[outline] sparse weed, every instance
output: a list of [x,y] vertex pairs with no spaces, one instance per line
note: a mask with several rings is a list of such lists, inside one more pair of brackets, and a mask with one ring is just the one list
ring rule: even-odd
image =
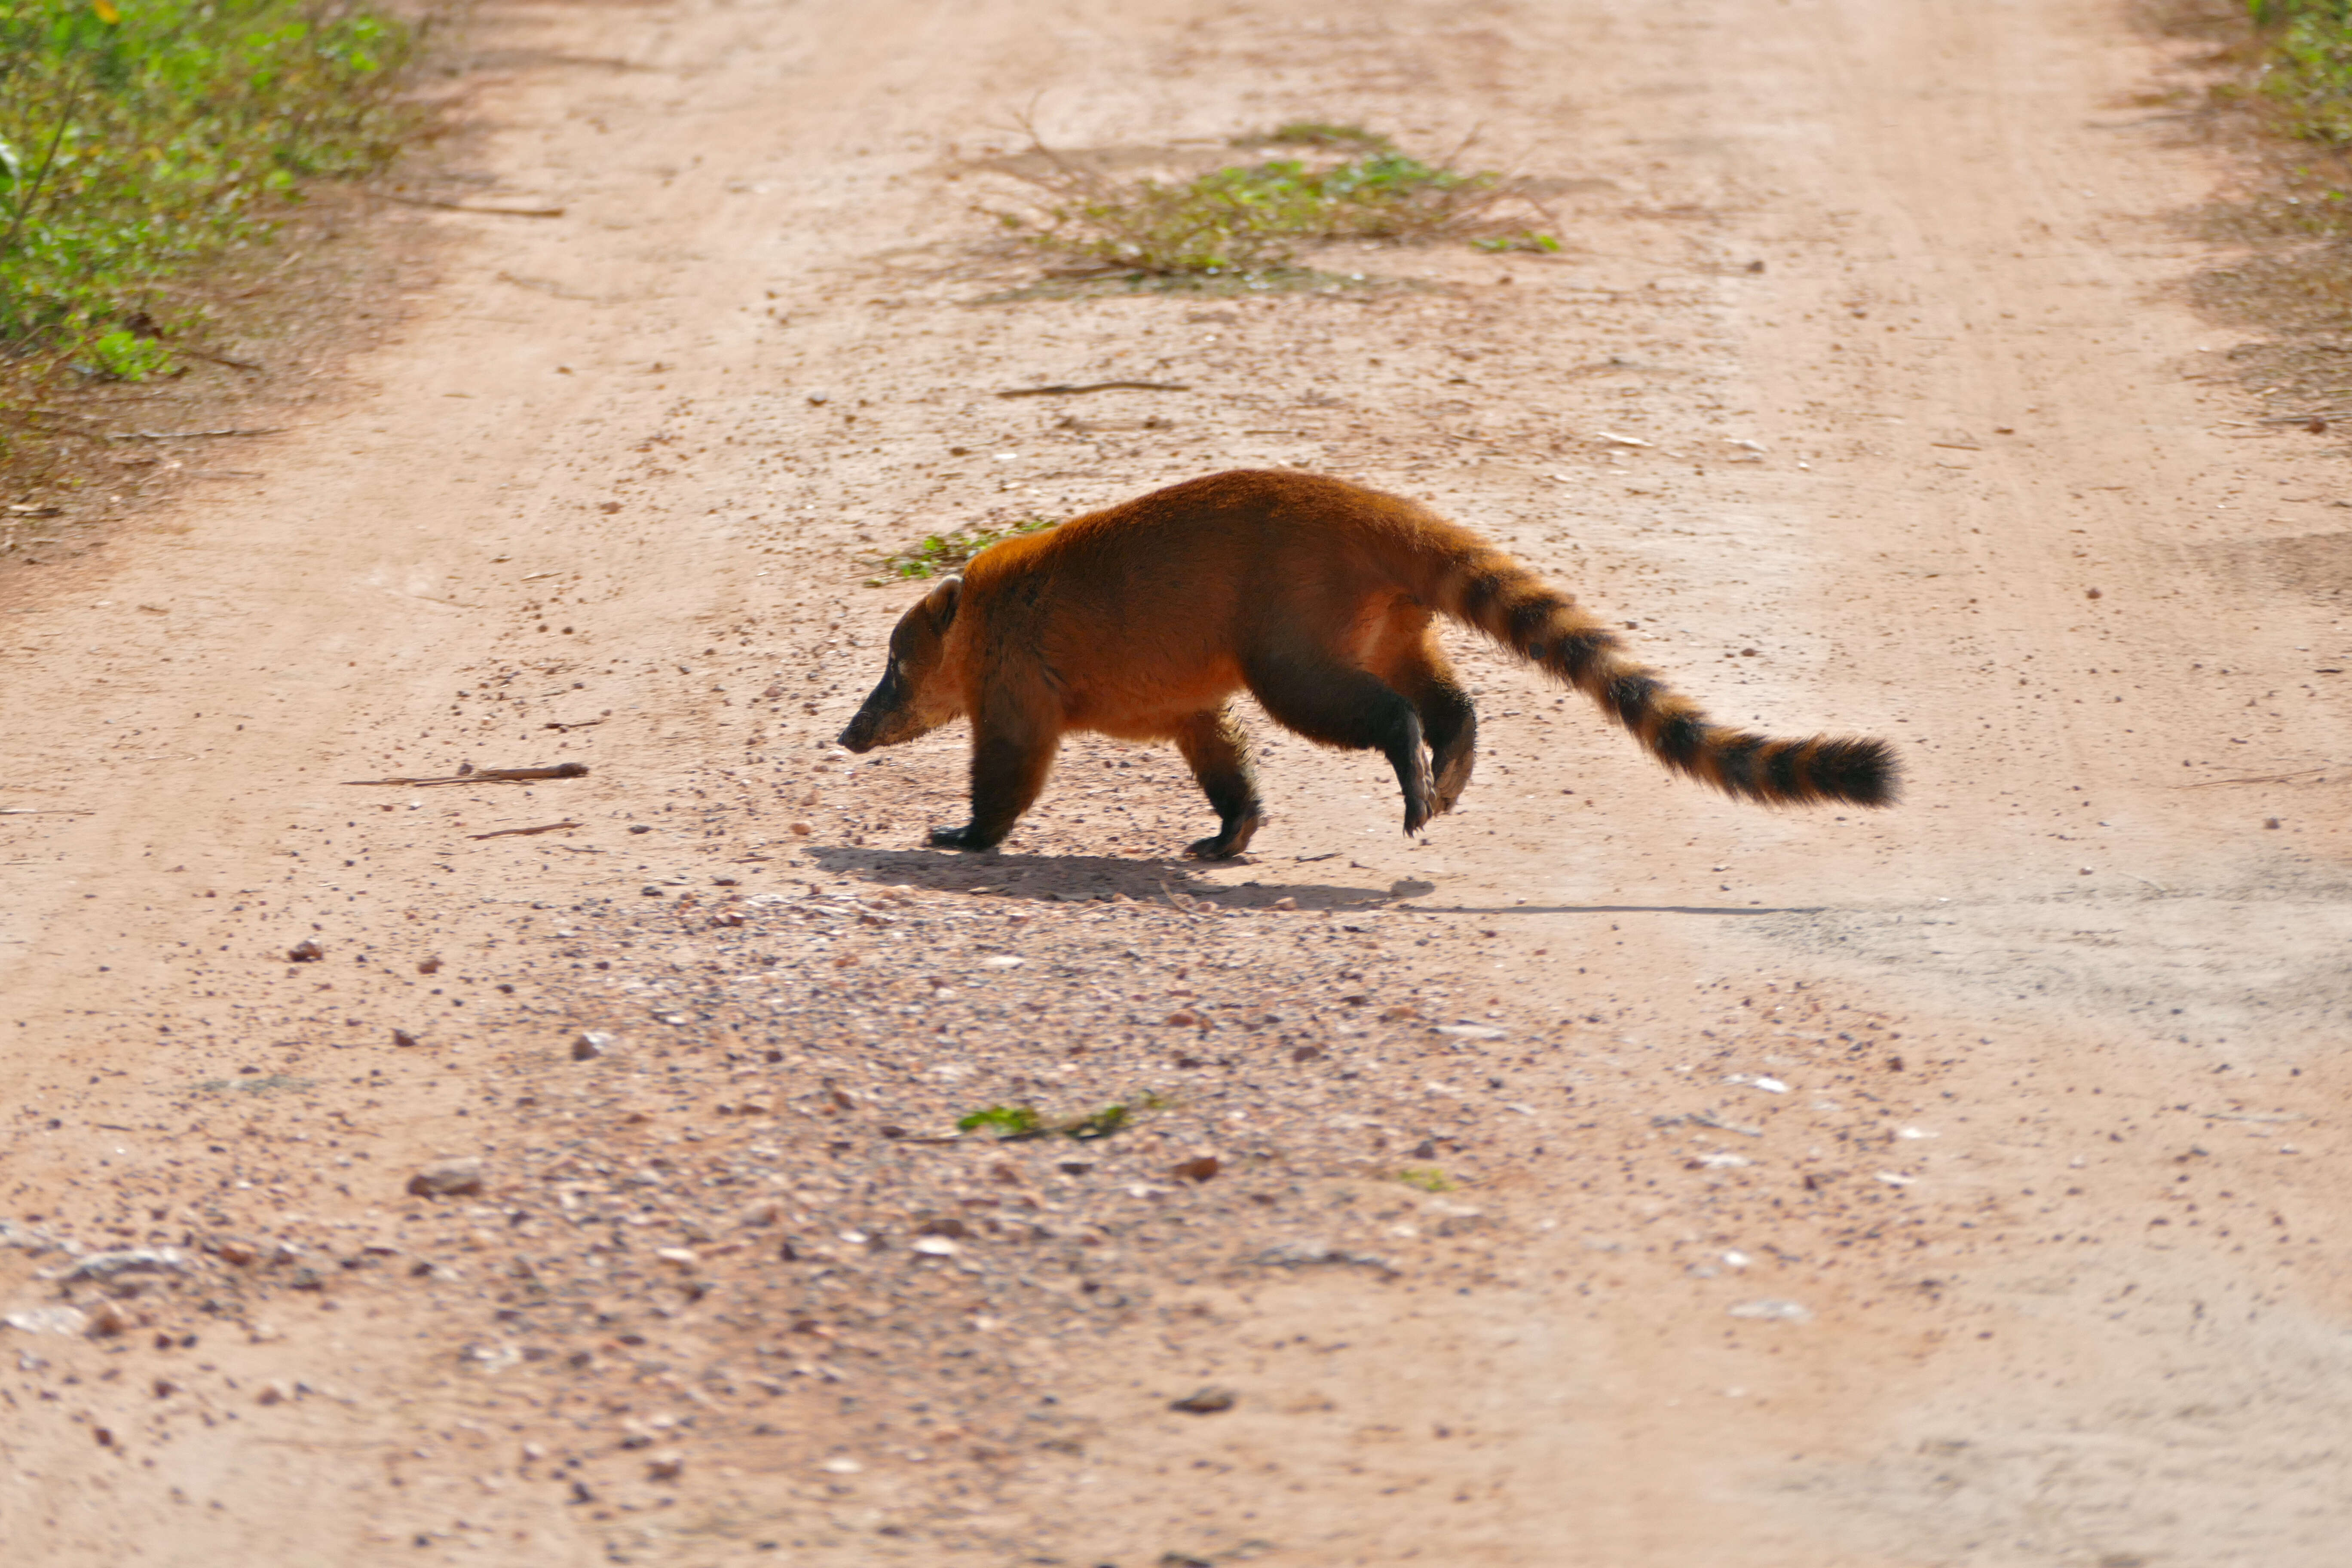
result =
[[1088,1116],[1076,1121],[1058,1130],[1066,1136],[1078,1140],[1092,1140],[1114,1135],[1126,1126],[1130,1113],[1129,1107],[1123,1103],[1114,1103]]
[[89,373],[111,380],[139,384],[156,375],[172,374],[177,367],[173,355],[162,343],[120,328],[98,337],[89,345]]
[[[1490,171],[1465,172],[1401,152],[1386,137],[1357,126],[1301,120],[1261,136],[1236,138],[1236,147],[1308,149],[1309,154],[1220,167],[1180,180],[1120,179],[1088,169],[1036,142],[1045,170],[1019,175],[1042,196],[1030,209],[996,213],[1009,234],[1043,249],[1135,279],[1206,279],[1274,276],[1293,268],[1301,245],[1347,239],[1409,242],[1490,237],[1500,208],[1514,201],[1539,211],[1528,183]],[[1558,249],[1557,240],[1529,233],[1526,248]]]
[[1562,247],[1555,236],[1529,231],[1512,235],[1500,235],[1474,239],[1471,243],[1475,248],[1492,253],[1524,251],[1556,255]]
[[1029,516],[993,529],[978,528],[929,536],[919,544],[883,558],[878,563],[885,575],[867,579],[867,586],[880,586],[894,579],[922,579],[954,571],[982,551],[999,542],[1055,527],[1060,520]]
[[1392,1173],[1392,1179],[1424,1192],[1434,1194],[1454,1191],[1457,1184],[1436,1167],[1403,1167]]
[[1045,1131],[1039,1114],[1034,1107],[996,1105],[961,1117],[956,1124],[959,1131],[992,1131],[1002,1139],[1015,1139],[1037,1136]]
[[1126,1129],[1136,1111],[1161,1108],[1166,1102],[1149,1093],[1133,1101],[1114,1103],[1090,1114],[1066,1121],[1048,1122],[1034,1107],[997,1105],[968,1114],[957,1121],[958,1131],[993,1131],[1001,1141],[1019,1141],[1057,1135],[1083,1142],[1109,1137]]

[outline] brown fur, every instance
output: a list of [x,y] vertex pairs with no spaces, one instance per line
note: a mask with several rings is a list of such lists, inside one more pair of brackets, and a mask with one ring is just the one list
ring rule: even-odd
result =
[[1889,805],[1896,788],[1896,766],[1884,741],[1822,736],[1778,741],[1715,724],[1623,652],[1620,640],[1557,589],[1477,536],[1409,500],[1318,475],[1244,469],[1186,482],[986,550],[901,617],[883,679],[839,739],[856,752],[906,741],[960,716],[973,720],[972,818],[965,827],[934,831],[933,843],[972,849],[995,846],[1038,795],[1063,733],[1085,729],[1135,741],[1174,740],[1221,816],[1223,829],[1189,851],[1211,858],[1239,854],[1263,817],[1244,739],[1225,705],[1248,689],[1278,722],[1322,744],[1386,752],[1404,790],[1408,834],[1455,805],[1475,763],[1475,711],[1432,629],[1435,614],[1469,625],[1591,698],[1666,765],[1738,797],[1778,804]]

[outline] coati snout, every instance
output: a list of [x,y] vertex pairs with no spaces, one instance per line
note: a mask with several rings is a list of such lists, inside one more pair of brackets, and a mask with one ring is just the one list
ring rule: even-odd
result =
[[961,715],[972,720],[970,822],[931,832],[934,845],[979,850],[997,845],[1040,794],[1063,734],[1075,729],[1177,744],[1222,821],[1220,831],[1188,847],[1192,856],[1223,859],[1243,852],[1264,816],[1246,742],[1226,703],[1247,689],[1278,723],[1322,745],[1383,752],[1400,781],[1408,835],[1455,805],[1474,770],[1477,716],[1432,625],[1439,615],[1471,626],[1591,699],[1666,766],[1739,798],[1776,804],[1891,805],[1898,769],[1886,742],[1845,736],[1779,741],[1715,723],[1625,653],[1621,639],[1556,588],[1482,539],[1413,502],[1324,476],[1244,469],[1190,481],[986,549],[908,611],[893,632],[885,674],[839,739],[853,752],[908,741]]
[[912,740],[964,713],[960,685],[940,678],[944,637],[956,616],[962,579],[950,575],[903,616],[892,635],[884,675],[836,742],[856,753]]

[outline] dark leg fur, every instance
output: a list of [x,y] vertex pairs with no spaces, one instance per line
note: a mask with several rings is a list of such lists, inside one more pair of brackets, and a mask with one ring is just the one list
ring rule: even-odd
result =
[[1434,813],[1434,795],[1421,721],[1411,702],[1369,671],[1335,661],[1318,649],[1286,647],[1254,654],[1244,661],[1244,675],[1253,693],[1276,721],[1311,741],[1345,749],[1378,749],[1391,760],[1405,799],[1404,831],[1417,834]]
[[1476,752],[1477,716],[1470,697],[1450,669],[1440,667],[1428,669],[1403,689],[1418,712],[1432,755],[1433,816],[1452,811],[1471,779]]
[[1194,858],[1213,860],[1234,858],[1244,852],[1263,819],[1263,808],[1249,758],[1246,736],[1229,710],[1222,709],[1195,715],[1176,737],[1178,746],[1221,820],[1221,832],[1191,844],[1185,853]]
[[1058,745],[1058,736],[1038,733],[1033,726],[984,713],[975,721],[971,766],[971,819],[961,828],[934,828],[929,840],[935,847],[980,851],[996,847],[1041,793]]

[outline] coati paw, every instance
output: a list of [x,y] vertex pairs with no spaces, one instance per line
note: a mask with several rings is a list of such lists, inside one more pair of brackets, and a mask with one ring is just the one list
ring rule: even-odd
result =
[[1187,847],[1185,853],[1190,858],[1206,860],[1225,860],[1238,858],[1244,852],[1263,821],[1262,816],[1253,814],[1227,825],[1218,835],[1199,840]]
[[973,829],[968,826],[963,827],[941,827],[932,829],[928,837],[931,847],[969,851],[985,850],[994,847],[994,841],[982,841],[976,837]]
[[1433,783],[1433,815],[1444,815],[1453,811],[1469,782],[1473,766],[1471,758],[1464,757],[1442,769],[1436,773]]

